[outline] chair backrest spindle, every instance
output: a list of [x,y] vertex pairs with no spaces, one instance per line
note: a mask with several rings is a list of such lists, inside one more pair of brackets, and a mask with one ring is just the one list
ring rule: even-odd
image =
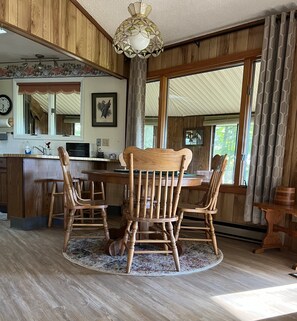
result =
[[123,157],[129,171],[129,196],[130,194],[129,211],[130,215],[142,219],[157,219],[170,218],[176,215],[179,198],[184,171],[188,166],[192,158],[192,152],[188,149],[184,149],[177,151],[166,149],[151,149],[143,150],[132,146],[124,149]]
[[67,153],[63,147],[59,147],[58,150],[59,157],[62,169],[64,180],[64,189],[66,206],[69,208],[74,208],[77,204],[77,194],[75,189],[70,171],[70,162],[68,153]]

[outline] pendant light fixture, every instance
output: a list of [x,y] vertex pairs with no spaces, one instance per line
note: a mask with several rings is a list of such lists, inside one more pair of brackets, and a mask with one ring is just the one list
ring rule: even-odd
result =
[[138,56],[141,58],[147,58],[151,56],[157,57],[163,50],[163,41],[159,30],[155,23],[147,18],[152,9],[151,6],[141,2],[132,3],[128,6],[128,10],[131,15],[131,17],[123,21],[117,29],[113,41],[113,46],[118,54],[124,53],[127,57],[132,58]]

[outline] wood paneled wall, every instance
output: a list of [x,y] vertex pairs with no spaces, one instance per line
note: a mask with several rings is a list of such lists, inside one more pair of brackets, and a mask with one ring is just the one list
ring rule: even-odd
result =
[[[190,148],[193,153],[193,159],[187,171],[194,174],[198,170],[209,170],[209,164],[211,145],[211,126],[204,126],[204,146],[184,146],[184,133],[185,129],[194,129],[198,127],[203,127],[204,116],[189,116],[187,117],[169,117],[167,131],[168,132],[167,143],[168,148],[172,148],[177,150],[186,147]],[[215,219],[218,221],[237,224],[246,224],[243,219],[243,211],[245,199],[245,188],[241,188],[234,194],[234,189],[229,192],[222,188],[218,200],[218,205],[219,211]],[[206,186],[188,189],[183,188],[181,196],[183,202],[198,203],[205,192]]]
[[116,54],[112,46],[110,39],[75,5],[75,1],[67,0],[0,0],[0,23],[9,29],[62,52],[69,54],[78,59],[90,64],[119,77],[127,77],[127,71],[124,64],[124,56]]
[[[261,53],[264,25],[260,24],[255,26],[251,26],[239,31],[231,31],[227,33],[203,39],[197,43],[191,43],[166,50],[161,55],[156,58],[150,58],[148,64],[148,79],[159,79],[162,77],[172,77],[199,72],[209,69],[214,69],[231,63],[242,62],[244,58],[259,56]],[[245,187],[223,187],[221,190],[218,203],[219,212],[216,218],[219,221],[238,224],[246,224],[243,219],[245,196]],[[168,123],[168,136],[167,140],[169,148],[179,148],[183,147],[183,143],[184,129],[198,127],[202,126],[203,121],[203,117],[194,117],[176,118],[170,117]],[[189,170],[193,172],[196,169],[202,169],[208,163],[210,155],[210,128],[205,127],[205,146],[201,147],[191,147],[194,153],[198,155],[196,163],[191,164]],[[182,190],[182,200],[197,203],[202,193],[201,188]]]
[[148,74],[149,78],[157,78],[161,75],[182,74],[186,72],[192,73],[195,69],[203,67],[206,62],[216,65],[224,61],[224,57],[230,57],[232,56],[235,61],[241,58],[243,53],[246,56],[250,55],[253,56],[261,53],[263,34],[263,24],[262,24],[242,30],[230,32],[225,34],[204,39],[195,43],[194,42],[170,49],[164,51],[162,54],[155,58],[150,58],[148,62]]
[[0,208],[2,207],[6,207],[7,203],[7,171],[6,158],[0,158]]
[[[236,193],[220,192],[218,199],[218,209],[219,209],[217,214],[214,218],[215,221],[220,222],[236,224],[245,225],[252,225],[244,222],[243,215],[243,211],[245,200],[245,193]],[[181,202],[187,202],[191,203],[196,204],[201,200],[205,192],[206,187],[202,185],[201,189],[195,188],[187,189],[183,187],[181,195]]]
[[177,150],[186,147],[192,150],[193,154],[193,159],[187,171],[191,173],[196,173],[197,170],[208,170],[209,168],[210,149],[211,139],[211,126],[204,127],[204,142],[203,146],[184,146],[185,138],[185,129],[195,129],[199,127],[203,127],[204,116],[189,116],[187,117],[168,117],[167,136],[167,148],[171,148]]
[[[224,35],[212,37],[202,40],[197,45],[193,43],[170,49],[167,50],[157,58],[149,59],[148,72],[149,79],[157,79],[165,76],[172,77],[202,71],[210,66],[216,68],[231,60],[235,61],[242,58],[243,56],[247,57],[261,52],[263,36],[263,24],[243,30],[227,33]],[[283,185],[297,188],[297,150],[295,147],[297,144],[297,47],[295,53],[295,59],[290,100],[290,107],[287,131],[283,178]],[[245,197],[245,188],[227,188],[223,186],[221,189],[218,201],[218,213],[216,220],[235,224],[252,225],[243,221]],[[170,118],[168,125],[168,132],[175,133],[168,135],[168,146],[182,148],[181,141],[175,136],[183,134],[182,130],[183,128],[184,120]],[[187,201],[195,203],[199,200],[203,192],[200,188],[196,189],[183,189],[181,197],[181,201]],[[295,239],[286,237],[286,243],[292,250],[297,250],[297,240]],[[293,229],[297,230],[297,220],[286,219],[285,224]]]

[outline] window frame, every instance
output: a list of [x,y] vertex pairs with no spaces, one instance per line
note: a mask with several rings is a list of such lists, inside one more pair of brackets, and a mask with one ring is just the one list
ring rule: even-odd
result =
[[241,178],[243,174],[244,158],[246,139],[246,133],[248,126],[249,116],[252,111],[251,92],[252,91],[254,68],[254,62],[258,61],[261,57],[261,52],[247,52],[240,55],[233,55],[227,56],[217,59],[211,59],[186,67],[180,66],[164,71],[160,71],[160,75],[153,74],[153,76],[148,75],[147,81],[153,81],[160,80],[159,106],[158,121],[157,143],[157,147],[166,148],[167,115],[168,82],[170,78],[180,77],[192,74],[206,72],[234,66],[237,64],[243,64],[243,74],[241,100],[239,118],[239,127],[237,145],[236,160],[234,178],[234,184],[225,184],[237,188],[242,189]]
[[[84,141],[84,111],[83,113],[84,107],[83,103],[84,101],[84,85],[83,78],[79,77],[80,78],[44,78],[28,79],[30,78],[13,79],[13,104],[14,130],[14,139],[35,140],[40,140],[75,141]],[[34,135],[29,134],[21,133],[23,125],[21,121],[23,112],[19,106],[22,105],[22,100],[19,94],[18,89],[18,83],[40,83],[38,82],[47,83],[59,83],[80,82],[80,121],[81,129],[80,136],[76,136],[72,135],[66,137],[62,135],[53,134],[55,135],[50,134],[50,128],[48,134],[44,134]],[[50,116],[49,119],[50,122]]]
[[[211,152],[211,156],[213,157],[218,153],[216,152],[215,151],[215,146],[216,132],[217,126],[228,126],[228,124],[218,124],[216,125],[212,125],[212,137]],[[235,152],[234,156],[236,159],[237,151],[237,146],[239,130],[239,121],[238,123],[231,124],[235,126],[236,126],[236,137]],[[235,175],[236,161],[235,164],[233,168],[233,180],[235,179]],[[229,163],[228,161],[225,173],[225,175],[223,178],[223,182],[225,181],[224,178],[226,175],[227,170],[228,172],[228,167]],[[223,184],[234,185],[234,183],[226,183],[226,182]],[[224,154],[223,152],[222,154]]]

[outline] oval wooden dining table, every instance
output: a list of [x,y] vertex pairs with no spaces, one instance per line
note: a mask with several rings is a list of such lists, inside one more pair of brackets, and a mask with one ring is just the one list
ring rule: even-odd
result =
[[[101,182],[111,184],[129,185],[129,170],[121,169],[116,169],[112,171],[108,170],[83,170],[82,173],[87,175],[88,179],[95,182]],[[110,237],[115,239],[109,241],[106,247],[106,252],[111,255],[117,255],[119,251],[121,244],[121,240],[124,234],[125,226],[120,227],[122,228],[117,229],[113,229],[113,233],[109,233],[115,237]],[[182,187],[192,187],[201,185],[203,180],[203,176],[201,175],[189,174],[185,173],[182,182]],[[178,179],[176,176],[174,184],[175,186],[177,183]]]
[[[129,183],[129,170],[121,169],[116,169],[112,171],[106,170],[86,170],[82,171],[82,173],[87,175],[89,180],[107,183],[124,185],[128,185]],[[201,175],[189,174],[185,173],[183,178],[182,185],[182,187],[186,187],[197,186],[201,185],[201,184],[203,180],[203,176]],[[177,182],[177,178],[176,176],[175,185]]]

